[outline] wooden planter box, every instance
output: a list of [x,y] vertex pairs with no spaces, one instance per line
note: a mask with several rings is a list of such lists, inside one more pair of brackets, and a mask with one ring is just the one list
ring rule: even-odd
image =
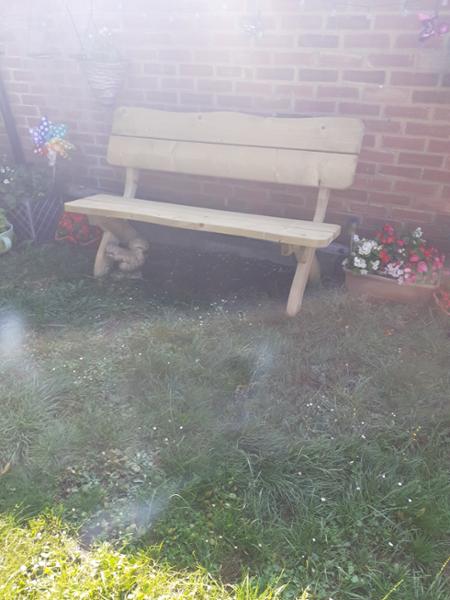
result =
[[396,280],[376,275],[362,275],[356,274],[344,268],[346,288],[353,297],[364,297],[372,301],[382,302],[384,301],[422,306],[428,304],[432,299],[434,294],[438,289],[439,285],[407,284],[401,285]]

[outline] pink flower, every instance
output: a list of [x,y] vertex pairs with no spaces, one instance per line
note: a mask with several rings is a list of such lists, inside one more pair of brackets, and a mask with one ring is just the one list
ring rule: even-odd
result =
[[428,272],[428,267],[425,261],[420,261],[417,266],[417,272],[420,273],[424,273]]
[[420,257],[416,254],[414,253],[410,255],[409,260],[412,262],[418,262],[420,261]]

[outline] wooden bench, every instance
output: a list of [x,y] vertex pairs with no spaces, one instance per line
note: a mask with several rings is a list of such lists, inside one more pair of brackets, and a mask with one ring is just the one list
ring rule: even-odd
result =
[[[297,265],[287,305],[287,313],[292,316],[298,313],[317,248],[326,247],[341,234],[339,225],[323,223],[331,189],[348,189],[353,183],[364,130],[362,122],[351,118],[270,118],[227,112],[194,113],[170,112],[124,107],[116,111],[108,152],[108,163],[127,168],[124,196],[101,194],[65,203],[66,211],[86,214],[104,230],[94,269],[95,276],[103,276],[108,269],[104,251],[113,238],[126,245],[138,235],[128,221],[139,221],[179,228],[204,231],[269,241],[281,245],[283,254],[295,254]],[[135,198],[140,170],[148,170],[314,187],[319,188],[313,220],[307,221],[212,209]]]

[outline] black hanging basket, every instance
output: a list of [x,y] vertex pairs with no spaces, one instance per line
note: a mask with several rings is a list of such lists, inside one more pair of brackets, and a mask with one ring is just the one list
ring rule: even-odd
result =
[[54,191],[43,198],[36,200],[27,200],[21,203],[13,210],[9,211],[8,218],[13,225],[16,238],[19,241],[30,241],[40,243],[50,242],[54,240],[58,222],[63,211],[63,202],[61,193]]
[[104,106],[113,106],[117,96],[123,84],[126,74],[128,65],[127,61],[105,61],[82,57],[80,61],[81,65],[93,94],[100,104]]

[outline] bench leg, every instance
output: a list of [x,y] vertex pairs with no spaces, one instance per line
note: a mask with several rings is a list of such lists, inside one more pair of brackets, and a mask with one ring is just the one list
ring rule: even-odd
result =
[[295,252],[298,263],[291,288],[287,306],[287,314],[292,317],[296,315],[300,310],[302,304],[304,293],[315,258],[315,248],[299,248]]

